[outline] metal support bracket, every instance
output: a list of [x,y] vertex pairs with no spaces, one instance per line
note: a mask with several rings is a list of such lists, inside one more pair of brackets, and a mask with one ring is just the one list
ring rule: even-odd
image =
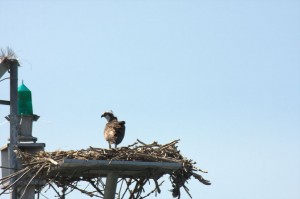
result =
[[0,100],[0,104],[5,105],[10,105],[10,101],[4,100]]
[[118,176],[117,174],[112,172],[113,173],[108,173],[106,180],[106,184],[104,192],[104,199],[115,199],[116,188],[117,186]]

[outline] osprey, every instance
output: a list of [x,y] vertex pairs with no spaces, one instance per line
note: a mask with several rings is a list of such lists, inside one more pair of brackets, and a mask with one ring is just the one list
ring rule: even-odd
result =
[[125,121],[118,121],[117,117],[115,117],[111,110],[110,112],[105,112],[100,116],[106,118],[107,122],[107,123],[104,130],[104,137],[107,142],[108,140],[109,146],[110,150],[111,148],[111,144],[115,144],[115,149],[119,143],[120,144],[124,137],[125,133]]

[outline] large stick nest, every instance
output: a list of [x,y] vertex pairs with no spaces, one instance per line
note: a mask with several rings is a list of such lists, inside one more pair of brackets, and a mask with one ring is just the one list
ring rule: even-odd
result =
[[[17,187],[21,196],[24,194],[29,184],[34,182],[41,182],[40,186],[36,186],[37,193],[40,194],[42,189],[46,187],[53,188],[59,198],[65,198],[66,195],[74,190],[77,190],[92,197],[96,197],[103,198],[105,185],[101,177],[91,177],[69,178],[58,173],[55,176],[49,175],[53,169],[59,167],[60,162],[66,159],[103,160],[107,160],[157,162],[172,162],[181,163],[182,166],[177,170],[167,174],[172,185],[171,191],[174,198],[180,198],[180,191],[182,187],[187,193],[191,197],[189,190],[186,186],[187,182],[192,176],[200,182],[206,185],[212,184],[197,173],[201,172],[206,173],[206,172],[196,167],[196,162],[183,156],[177,148],[178,139],[164,145],[154,142],[150,144],[146,144],[139,140],[133,144],[126,147],[112,149],[107,149],[91,147],[87,149],[79,150],[59,151],[49,152],[41,151],[33,154],[25,153],[18,149],[15,150],[23,168],[8,176],[0,179],[1,184],[9,183],[0,194],[1,195],[8,192],[13,188]],[[119,187],[119,191],[117,191],[116,198],[130,198],[132,199],[145,198],[154,192],[156,194],[161,192],[160,187],[162,183],[158,182],[160,177],[152,179],[148,178],[123,178],[118,180]],[[88,182],[93,188],[92,192],[79,187],[78,182]],[[146,192],[144,186],[152,180],[154,183],[154,188],[150,191]],[[58,188],[62,189],[60,193]]]
[[6,50],[5,50],[1,48],[0,51],[0,64],[2,61],[9,60],[17,59],[17,57],[13,50],[11,48],[7,47]]

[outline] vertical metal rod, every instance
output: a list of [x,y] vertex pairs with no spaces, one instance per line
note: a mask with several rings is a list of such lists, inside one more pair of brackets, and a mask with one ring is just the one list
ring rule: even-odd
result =
[[118,175],[114,173],[109,173],[107,176],[106,180],[106,184],[104,192],[104,199],[115,199],[116,188],[117,186]]
[[[16,155],[14,152],[14,148],[17,144],[17,129],[18,131],[17,125],[18,127],[17,109],[18,91],[17,93],[18,85],[18,64],[16,64],[14,60],[10,64],[10,137],[9,152],[9,156],[10,168],[12,168],[9,173],[14,173],[17,168],[17,160]],[[13,190],[11,194],[11,199],[16,199],[18,198],[17,193],[17,188],[13,186]],[[13,181],[16,179],[14,178],[11,180]]]

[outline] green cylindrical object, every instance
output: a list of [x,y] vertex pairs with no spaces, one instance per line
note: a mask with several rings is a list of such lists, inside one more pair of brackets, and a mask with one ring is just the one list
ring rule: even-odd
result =
[[18,114],[29,115],[33,115],[32,101],[31,92],[22,82],[22,85],[18,87]]

